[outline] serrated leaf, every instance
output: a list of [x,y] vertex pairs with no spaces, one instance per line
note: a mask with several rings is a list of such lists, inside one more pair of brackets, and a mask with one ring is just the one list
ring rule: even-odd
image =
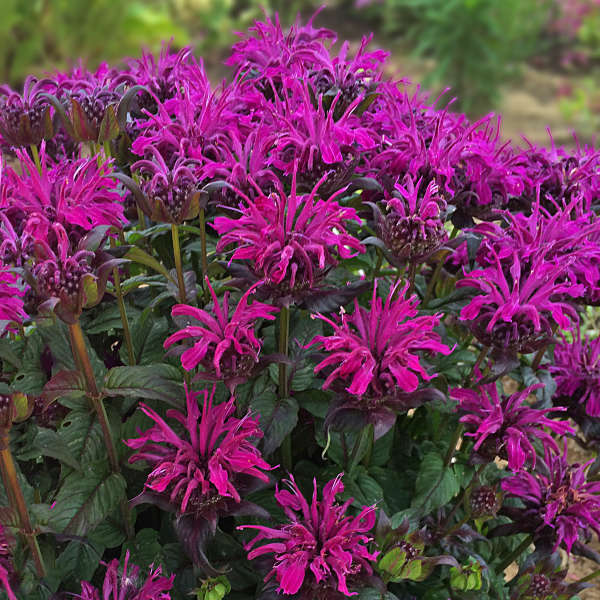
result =
[[137,532],[135,539],[125,543],[122,549],[122,557],[124,558],[125,552],[129,550],[132,562],[144,569],[148,567],[151,563],[156,563],[161,554],[161,545],[159,542],[159,531],[149,528],[144,528]]
[[427,512],[446,505],[460,490],[459,482],[452,465],[445,466],[442,457],[433,451],[425,455],[421,463],[415,486],[415,495],[412,502],[412,507],[421,508]]
[[251,410],[259,415],[259,423],[260,427],[264,433],[264,452],[269,455],[280,446],[286,436],[293,430],[297,423],[298,419],[298,404],[294,398],[286,398],[282,399],[278,398],[275,392],[268,390],[253,398],[251,402]]
[[78,581],[90,581],[99,565],[104,550],[101,546],[84,541],[71,541],[67,545],[63,552],[58,556],[55,567],[63,576],[70,575],[76,577]]
[[62,370],[52,377],[44,386],[42,394],[45,402],[49,403],[58,399],[75,398],[84,397],[86,394],[86,386],[85,381],[82,375],[79,371],[72,371]]
[[133,246],[124,254],[124,258],[129,260],[149,267],[161,274],[168,280],[174,283],[169,272],[166,267],[155,258],[137,246]]
[[[119,305],[115,303],[107,306],[102,305],[103,311],[91,321],[84,326],[85,332],[89,335],[93,335],[109,331],[112,329],[123,329]],[[126,305],[126,312],[129,322],[133,322],[138,318],[140,311],[132,306]]]
[[181,382],[181,375],[179,369],[170,365],[161,363],[152,365],[117,367],[109,370],[104,381],[103,392],[106,396],[117,397],[129,397],[162,400],[175,407],[181,408],[183,400],[183,386]]
[[18,369],[20,369],[22,365],[21,360],[15,351],[16,346],[15,342],[12,342],[5,338],[0,338],[0,359],[11,364]]
[[27,447],[25,451],[18,454],[19,460],[26,460],[38,457],[40,455],[54,458],[76,470],[81,468],[79,463],[71,451],[68,445],[62,437],[55,431],[47,428],[38,427],[31,444]]
[[[136,365],[146,365],[163,361],[165,353],[163,343],[167,336],[168,330],[168,324],[166,319],[162,318],[158,318],[150,311],[144,311],[135,321],[131,321],[131,334]],[[124,363],[127,356],[127,348],[121,347],[121,357]]]
[[77,409],[71,411],[62,422],[58,434],[67,446],[71,454],[77,458],[81,465],[92,463],[104,458],[106,453],[101,429],[95,414],[92,410]]
[[125,496],[126,482],[121,474],[110,472],[107,464],[105,460],[88,464],[84,469],[83,474],[75,471],[66,477],[55,499],[55,504],[51,514],[49,526],[58,532],[73,535],[84,536],[91,531],[112,513]]

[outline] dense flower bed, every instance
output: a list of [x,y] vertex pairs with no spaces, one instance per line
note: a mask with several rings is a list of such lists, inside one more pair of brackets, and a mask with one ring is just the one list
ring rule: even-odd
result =
[[[590,542],[600,530],[599,462],[572,463],[567,452],[568,437],[594,452],[600,440],[600,347],[586,329],[587,316],[600,302],[600,153],[591,147],[549,148],[505,142],[494,114],[473,123],[445,102],[382,75],[387,53],[368,50],[369,37],[353,52],[329,30],[297,23],[288,31],[267,18],[240,36],[227,63],[236,69],[232,80],[213,88],[189,49],[129,61],[125,68],[102,67],[27,79],[22,93],[0,88],[0,316],[2,320],[0,402],[0,582],[8,598],[110,600],[258,598],[338,599],[571,598],[588,583],[567,578],[567,563],[574,554],[600,561]],[[504,574],[516,560],[518,573]]]

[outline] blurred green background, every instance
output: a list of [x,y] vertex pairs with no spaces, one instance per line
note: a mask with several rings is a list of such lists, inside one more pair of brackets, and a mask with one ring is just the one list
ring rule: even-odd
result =
[[[448,86],[453,90],[440,101],[441,105],[458,95],[454,108],[466,111],[473,118],[495,109],[503,112],[506,136],[514,137],[522,130],[534,141],[547,141],[545,126],[551,126],[558,142],[569,141],[571,128],[577,129],[585,142],[592,138],[600,122],[600,0],[330,0],[316,23],[336,29],[342,37],[357,43],[362,35],[375,31],[374,45],[391,50],[390,73],[421,82],[436,94]],[[142,46],[158,52],[162,41],[172,39],[174,49],[191,44],[198,56],[202,56],[213,81],[228,74],[222,63],[236,37],[233,31],[244,31],[264,10],[271,15],[278,11],[282,22],[289,25],[299,11],[306,20],[322,2],[301,0],[0,0],[0,80],[18,89],[26,75],[67,68],[81,57],[91,69],[104,60],[116,65],[126,56],[139,56]]]

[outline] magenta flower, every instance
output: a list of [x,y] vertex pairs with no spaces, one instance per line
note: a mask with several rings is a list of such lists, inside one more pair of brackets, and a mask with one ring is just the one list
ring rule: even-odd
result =
[[585,413],[591,417],[600,417],[600,338],[593,339],[581,338],[578,330],[577,335],[571,344],[563,341],[555,346],[554,353],[554,363],[548,366],[549,371],[553,374],[557,387],[554,398],[560,405],[582,404],[585,409]]
[[18,284],[16,276],[10,271],[9,267],[0,262],[0,321],[9,321],[9,328],[11,323],[21,325],[28,317],[24,310],[23,296],[25,292]]
[[[259,533],[247,546],[249,560],[268,554],[274,554],[274,564],[265,581],[275,576],[278,583],[278,592],[288,595],[300,593],[299,598],[337,598],[336,590],[342,596],[357,595],[347,588],[361,574],[372,574],[371,561],[377,560],[378,552],[369,552],[367,545],[373,540],[368,534],[375,524],[376,516],[375,507],[364,506],[356,517],[346,515],[352,499],[340,504],[336,503],[336,496],[344,491],[341,474],[324,485],[321,502],[317,498],[317,483],[313,480],[313,493],[310,507],[292,476],[286,482],[291,491],[277,489],[275,497],[290,521],[276,528],[257,525],[243,525],[238,529],[255,529]],[[264,539],[270,542],[255,548],[256,544]]]
[[534,474],[524,470],[502,480],[501,485],[506,494],[517,497],[525,504],[525,508],[511,508],[509,517],[518,522],[518,532],[532,532],[537,539],[547,539],[553,546],[554,552],[562,543],[570,553],[573,545],[579,541],[581,533],[588,535],[591,529],[600,535],[600,482],[586,481],[586,472],[593,459],[583,465],[577,463],[569,464],[567,457],[567,445],[565,440],[564,451],[562,455],[557,454],[546,444],[545,451],[544,469],[540,464]]
[[469,322],[469,326],[481,343],[504,355],[515,352],[530,353],[544,346],[552,336],[555,322],[561,329],[570,329],[578,320],[576,310],[561,297],[577,297],[583,293],[584,285],[563,281],[569,264],[577,259],[567,257],[557,263],[546,261],[539,255],[523,264],[516,251],[511,256],[510,267],[507,273],[494,249],[490,248],[494,263],[483,269],[473,270],[457,283],[457,287],[472,287],[480,291],[461,311],[460,320]]
[[248,303],[250,297],[256,290],[257,285],[252,286],[242,297],[229,317],[229,291],[225,292],[221,306],[208,278],[205,279],[213,300],[212,310],[208,311],[185,305],[176,305],[172,310],[173,317],[189,317],[187,325],[166,339],[164,343],[165,349],[182,340],[193,340],[193,346],[183,351],[181,361],[185,370],[190,371],[200,365],[206,370],[200,374],[201,378],[225,381],[232,392],[236,385],[245,381],[250,375],[258,362],[262,343],[256,336],[255,331],[256,324],[258,319],[274,320],[278,308],[256,301]]
[[553,438],[544,428],[558,435],[563,435],[576,432],[566,421],[558,421],[547,418],[547,413],[555,411],[566,410],[561,408],[535,409],[524,404],[528,396],[537,389],[542,388],[543,384],[534,385],[509,396],[499,397],[496,382],[480,386],[478,390],[454,388],[449,395],[459,402],[458,407],[464,414],[459,421],[465,424],[468,431],[465,435],[475,439],[474,451],[481,460],[490,461],[499,456],[508,460],[508,468],[514,471],[520,471],[528,461],[535,469],[537,455],[531,440],[537,439],[558,453],[558,448]]
[[244,196],[245,201],[239,208],[240,218],[216,217],[213,225],[221,237],[217,246],[218,252],[231,245],[236,246],[230,260],[249,260],[251,272],[257,280],[261,280],[270,295],[285,302],[291,299],[298,300],[318,286],[330,268],[337,265],[336,253],[341,259],[349,258],[365,251],[364,246],[345,230],[345,220],[360,221],[354,208],[340,206],[335,200],[342,190],[325,200],[315,198],[325,177],[318,182],[309,195],[296,195],[296,178],[294,174],[290,195],[286,195],[281,189],[267,196],[261,194],[253,200]]
[[375,216],[381,238],[393,257],[401,262],[407,261],[412,262],[424,260],[443,247],[448,238],[443,221],[447,204],[440,193],[438,186],[431,181],[422,194],[420,190],[423,179],[419,179],[416,186],[411,178],[407,177],[404,181],[404,185],[396,184],[395,189],[391,197],[387,199],[386,206],[387,210],[384,215],[376,207]]
[[[178,434],[153,409],[142,403],[139,408],[155,422],[154,426],[136,438],[125,441],[126,445],[137,451],[129,458],[130,462],[146,461],[152,469],[147,478],[145,486],[151,496],[141,494],[139,501],[163,499],[181,515],[190,513],[197,517],[202,517],[216,526],[218,515],[231,514],[245,507],[241,497],[257,480],[267,482],[270,478],[263,472],[271,468],[250,440],[263,437],[257,421],[248,414],[240,419],[235,417],[235,406],[233,398],[219,405],[213,405],[214,387],[209,397],[207,390],[196,394],[186,388],[186,414],[174,409],[167,410],[167,417],[174,419],[183,429],[183,434]],[[202,409],[197,405],[200,394],[204,397]]]
[[56,84],[48,79],[39,80],[29,75],[24,82],[23,96],[5,86],[0,86],[0,134],[6,143],[14,147],[28,147],[32,145],[37,145],[43,140],[53,136],[53,126],[49,103],[41,94],[55,90]]
[[120,228],[126,223],[123,213],[122,197],[115,191],[115,181],[111,176],[111,163],[107,161],[99,166],[95,158],[81,159],[52,164],[47,158],[43,143],[40,154],[42,169],[41,175],[26,151],[16,151],[21,163],[21,176],[10,168],[6,168],[0,184],[6,186],[11,198],[9,217],[15,226],[17,220],[25,230],[24,222],[35,221],[37,233],[35,237],[39,238],[43,229],[49,230],[52,223],[60,223],[70,232],[79,229],[79,234],[104,225]]
[[197,216],[199,209],[200,192],[195,171],[197,162],[181,157],[177,157],[172,167],[168,167],[159,151],[153,146],[147,146],[145,151],[151,154],[152,160],[141,160],[136,162],[131,166],[131,170],[140,172],[142,176],[141,188],[144,193],[146,201],[139,206],[153,221],[180,224]]
[[155,569],[151,566],[148,574],[145,578],[140,575],[140,570],[138,566],[129,564],[129,552],[127,550],[122,571],[118,559],[113,559],[107,566],[103,585],[101,591],[86,581],[81,582],[81,593],[72,597],[79,600],[170,600],[171,596],[169,592],[173,586],[174,576],[169,577],[163,576],[160,566]]
[[429,375],[421,363],[417,353],[424,351],[438,352],[448,356],[453,350],[441,343],[439,335],[432,330],[440,323],[440,315],[416,317],[418,300],[414,296],[406,300],[407,284],[400,290],[395,300],[394,296],[399,287],[399,283],[392,287],[384,303],[377,295],[377,281],[375,281],[370,308],[361,307],[355,298],[353,313],[342,313],[340,317],[334,316],[333,320],[319,314],[315,315],[333,327],[333,335],[315,337],[308,346],[315,344],[328,353],[327,357],[314,368],[316,373],[326,369],[329,373],[322,388],[327,389],[339,380],[350,383],[345,389],[349,394],[371,398],[381,398],[395,394],[397,389],[406,392],[414,392],[419,384],[419,376],[426,381],[433,379],[434,375]]

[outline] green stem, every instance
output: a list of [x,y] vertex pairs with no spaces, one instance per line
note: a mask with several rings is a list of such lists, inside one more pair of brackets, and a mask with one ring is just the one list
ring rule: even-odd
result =
[[377,262],[375,267],[373,279],[377,279],[380,275],[384,256],[383,251],[379,248],[377,247],[376,249],[378,256]]
[[408,270],[408,279],[409,285],[407,293],[407,297],[410,298],[413,293],[415,285],[416,271],[417,267],[416,263],[410,263]]
[[[288,306],[281,307],[279,318],[279,353],[283,356],[287,358],[288,354],[290,315],[290,310]],[[279,381],[278,392],[281,399],[287,398],[289,394],[288,386],[287,365],[285,362],[279,362]],[[283,466],[286,470],[291,471],[292,465],[292,454],[291,433],[284,438],[281,449]]]
[[600,569],[598,569],[580,579],[575,582],[576,584],[585,583],[594,579],[599,576],[600,576]]
[[177,275],[180,303],[185,304],[186,302],[186,295],[184,279],[181,256],[181,251],[180,247],[178,226],[175,224],[171,224],[172,242],[174,259]]
[[445,259],[448,253],[447,251],[443,251],[441,256],[436,266],[429,283],[426,292],[423,302],[423,307],[426,307],[433,293],[434,287],[437,281],[442,270]]
[[12,501],[13,507],[18,516],[22,533],[25,538],[30,549],[38,577],[44,577],[46,572],[42,555],[39,546],[36,535],[33,530],[25,499],[18,480],[15,464],[10,449],[8,435],[8,430],[4,430],[0,439],[0,468],[8,496]]
[[36,144],[31,144],[30,147],[34,162],[39,174],[41,175],[42,173],[42,168],[39,154],[38,149]]
[[[73,324],[69,324],[69,328],[71,335],[72,349],[76,364],[79,363],[82,367],[82,372],[86,385],[87,392],[101,427],[104,442],[107,452],[111,469],[113,473],[120,473],[120,467],[116,448],[110,427],[105,407],[98,389],[80,323],[77,321]],[[126,533],[130,540],[133,536],[133,532],[131,524],[129,504],[125,501],[121,503],[121,510],[124,521]]]
[[367,425],[368,433],[367,431],[368,439],[368,444],[366,452],[362,462],[365,467],[368,468],[370,464],[372,456],[374,445],[374,429],[373,425]]
[[205,219],[205,209],[201,208],[199,212],[199,220],[201,243],[201,265],[203,286],[208,269],[207,252],[206,226]]
[[500,563],[496,569],[496,572],[501,573],[513,562],[531,545],[533,541],[533,535],[528,535],[519,545],[516,549],[509,553],[506,557],[502,559]]
[[[129,365],[131,366],[135,365],[135,357],[132,340],[121,286],[120,276],[118,267],[114,267],[113,272],[113,276],[116,294],[121,318],[128,355]],[[116,247],[116,242],[113,237],[110,240],[110,244],[112,248]]]

